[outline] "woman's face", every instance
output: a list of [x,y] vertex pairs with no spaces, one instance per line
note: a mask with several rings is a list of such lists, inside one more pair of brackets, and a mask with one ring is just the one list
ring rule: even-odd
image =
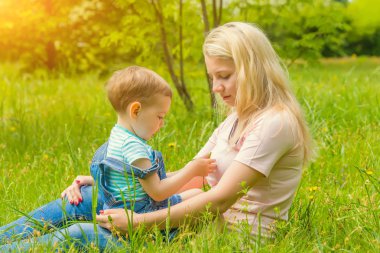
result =
[[205,61],[208,75],[211,80],[212,84],[212,89],[214,93],[218,93],[226,104],[231,107],[235,106],[236,96],[237,91],[236,82],[236,75],[234,62],[232,60],[215,57],[211,57],[205,56]]

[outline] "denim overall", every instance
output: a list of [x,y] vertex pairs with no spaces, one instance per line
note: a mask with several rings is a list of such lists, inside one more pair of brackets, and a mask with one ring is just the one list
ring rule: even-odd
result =
[[128,196],[124,196],[125,202],[121,200],[116,200],[114,196],[107,190],[107,184],[105,180],[105,171],[108,169],[116,170],[128,177],[133,177],[138,181],[137,177],[142,179],[151,174],[157,172],[160,180],[167,178],[161,152],[153,151],[154,162],[150,168],[142,170],[134,166],[110,157],[106,157],[107,152],[108,142],[106,142],[96,151],[92,161],[90,169],[92,177],[93,177],[97,184],[99,193],[98,196],[101,197],[104,202],[103,209],[123,208],[125,207],[137,213],[143,213],[155,211],[160,209],[167,208],[170,202],[171,206],[181,202],[181,197],[178,195],[174,195],[169,198],[162,201],[155,201],[149,196],[135,200],[133,192],[134,192],[133,186],[131,186],[131,192]]

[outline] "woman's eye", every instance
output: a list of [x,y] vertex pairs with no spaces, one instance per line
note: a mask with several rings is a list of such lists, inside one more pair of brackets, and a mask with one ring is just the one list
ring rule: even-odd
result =
[[161,120],[165,117],[160,116],[157,117]]
[[229,79],[230,75],[225,75],[227,76],[220,76],[220,78],[225,80]]

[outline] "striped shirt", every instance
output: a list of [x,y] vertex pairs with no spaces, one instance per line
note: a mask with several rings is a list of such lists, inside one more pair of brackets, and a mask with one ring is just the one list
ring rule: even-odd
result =
[[[153,149],[147,144],[145,140],[137,136],[119,124],[116,124],[111,131],[107,151],[107,157],[111,157],[120,161],[131,164],[138,159],[144,158],[149,159],[153,164]],[[121,193],[124,195],[125,200],[139,199],[147,197],[147,195],[140,183],[137,177],[133,177],[131,175],[108,169],[105,172],[105,181],[108,186],[108,190],[115,198],[118,201],[122,200]]]

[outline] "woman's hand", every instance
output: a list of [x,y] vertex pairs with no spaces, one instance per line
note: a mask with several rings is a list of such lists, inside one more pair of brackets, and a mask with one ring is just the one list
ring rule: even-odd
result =
[[81,176],[81,175],[76,177],[72,184],[64,190],[61,194],[61,198],[67,197],[68,201],[72,204],[78,205],[79,203],[83,201],[82,196],[80,190],[81,186],[86,185],[93,185],[94,183],[92,176]]
[[[127,234],[128,230],[128,226],[131,225],[133,226],[139,215],[139,214],[133,212],[129,210],[121,209],[110,209],[106,210],[102,210],[100,211],[100,215],[96,215],[96,220],[100,226],[109,230],[115,229],[123,234]],[[133,217],[133,222],[132,220]]]

